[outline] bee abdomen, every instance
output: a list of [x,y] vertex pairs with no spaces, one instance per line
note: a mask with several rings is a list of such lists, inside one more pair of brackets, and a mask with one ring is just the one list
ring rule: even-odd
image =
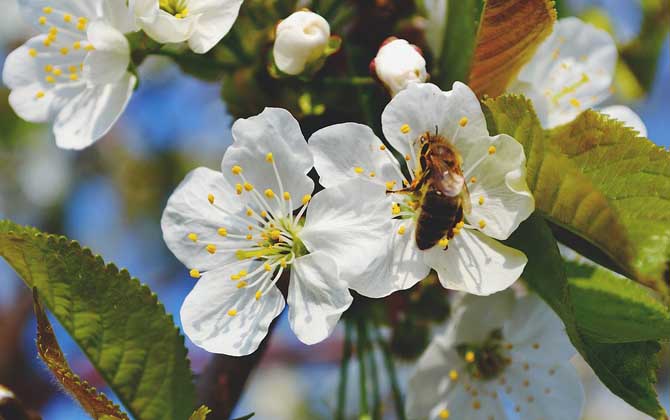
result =
[[453,237],[453,229],[463,218],[462,198],[460,196],[454,197],[448,197],[434,190],[428,190],[422,201],[421,211],[418,218],[415,236],[417,247],[421,250],[429,249],[436,245],[441,238],[446,237],[450,239]]

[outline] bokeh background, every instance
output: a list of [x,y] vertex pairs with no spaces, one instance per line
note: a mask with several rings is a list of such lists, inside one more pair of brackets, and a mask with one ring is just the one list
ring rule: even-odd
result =
[[[178,314],[181,303],[193,284],[186,270],[169,252],[162,242],[159,220],[166,199],[185,173],[198,166],[218,168],[221,156],[231,141],[230,128],[232,120],[220,98],[220,84],[203,82],[182,74],[169,60],[150,59],[141,66],[142,84],[121,120],[107,137],[86,151],[77,153],[56,149],[49,127],[27,124],[18,119],[7,104],[8,91],[0,86],[0,217],[55,233],[64,234],[130,271],[153,289],[179,324]],[[342,337],[341,330],[323,344],[310,348],[298,343],[283,318],[271,340],[270,347],[235,413],[240,416],[255,410],[257,419],[327,419],[333,410]],[[29,407],[38,409],[46,419],[88,419],[74,402],[60,392],[37,357],[34,342],[35,328],[29,291],[4,262],[0,260],[0,384],[9,385]],[[641,116],[648,128],[650,138],[659,145],[670,147],[670,43],[666,38],[653,88],[642,100],[630,104]],[[649,418],[629,407],[606,390],[582,361],[575,360],[584,378],[588,402],[584,420],[636,420]],[[567,1],[570,11],[577,15],[591,14],[596,9],[610,18],[619,41],[624,42],[637,34],[642,17],[638,3],[634,0],[584,1]],[[31,35],[29,27],[21,20],[15,0],[2,0],[0,19],[0,65],[8,53]],[[104,384],[66,332],[55,321],[56,333],[75,371],[104,390]],[[187,341],[194,370],[202,371],[210,356]],[[660,375],[659,390],[663,404],[668,408],[667,348],[664,373]],[[410,364],[401,366],[401,375],[406,375]],[[352,388],[350,401],[357,401]]]

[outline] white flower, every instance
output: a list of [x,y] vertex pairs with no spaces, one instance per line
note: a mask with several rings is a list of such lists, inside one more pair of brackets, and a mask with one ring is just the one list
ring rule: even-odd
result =
[[[509,87],[508,91],[522,93],[531,99],[543,126],[550,128],[570,122],[583,111],[601,104],[610,96],[617,58],[617,50],[615,42],[608,33],[574,17],[560,19],[555,25],[553,33],[542,43],[529,63],[522,69],[515,82]],[[646,129],[638,116],[629,108],[622,106],[611,108],[605,108],[601,112],[620,120],[638,131],[646,137]]]
[[193,52],[201,54],[208,52],[228,33],[236,20],[243,0],[135,0],[134,11],[139,25],[151,38],[161,43],[177,43],[186,41]]
[[[471,90],[462,83],[455,83],[452,91],[444,93],[433,84],[413,84],[393,98],[382,115],[383,131],[388,142],[406,161],[411,173],[409,179],[404,176],[396,159],[367,126],[349,123],[325,128],[314,134],[309,143],[315,157],[315,166],[321,177],[319,182],[327,188],[354,178],[370,179],[384,186],[390,193],[394,203],[384,211],[392,220],[392,229],[388,230],[389,262],[372,278],[351,278],[349,287],[366,296],[381,297],[398,290],[409,288],[427,276],[431,268],[437,271],[443,287],[481,295],[487,295],[505,289],[519,278],[527,261],[525,255],[496,241],[505,239],[534,211],[534,200],[525,182],[525,156],[522,146],[509,135],[490,137],[479,102]],[[415,183],[424,178],[414,176],[422,172],[420,154],[426,141],[448,143],[458,156],[453,178],[446,173],[436,175],[459,184],[457,190],[470,192],[463,198],[472,210],[464,216],[438,208],[437,216],[454,214],[453,226],[442,234],[433,222],[425,225],[438,234],[435,246],[421,251],[416,236],[417,220],[422,216],[421,197],[423,189],[413,192]]]
[[576,371],[569,361],[575,352],[566,335],[563,324],[547,305],[534,295],[518,298],[511,292],[506,291],[486,298],[466,296],[458,303],[448,328],[444,334],[435,337],[419,361],[409,381],[407,407],[408,417],[414,419],[441,419],[496,420],[515,419],[580,420],[584,401],[583,389]]
[[299,11],[292,14],[277,25],[275,42],[273,48],[273,55],[276,66],[281,72],[291,75],[301,74],[309,64],[316,62],[324,56],[330,37],[330,27],[327,21],[318,14],[308,11]]
[[3,81],[12,90],[8,101],[16,113],[25,120],[38,123],[52,121],[57,146],[68,149],[81,149],[87,147],[107,133],[126,107],[136,83],[136,77],[127,71],[130,60],[129,44],[121,31],[132,30],[124,13],[125,3],[121,0],[53,0],[20,0],[20,6],[29,18],[43,34],[36,36],[8,55],[3,71]]
[[191,172],[168,201],[162,220],[164,239],[175,255],[192,270],[190,275],[200,279],[183,304],[181,315],[184,331],[194,343],[212,352],[246,356],[256,350],[272,321],[284,308],[284,299],[276,284],[285,272],[291,271],[288,289],[289,323],[299,339],[308,344],[319,342],[328,336],[352,300],[344,279],[354,276],[367,276],[384,259],[382,246],[390,223],[386,217],[378,217],[389,206],[383,187],[365,180],[354,180],[320,192],[312,199],[313,181],[306,175],[313,167],[313,158],[296,120],[286,110],[268,108],[258,116],[239,120],[233,126],[234,143],[225,153],[222,164],[223,174],[203,167]]
[[425,82],[428,77],[426,70],[426,62],[419,49],[405,40],[401,39],[390,38],[382,45],[372,63],[376,75],[393,96],[407,87],[410,83]]

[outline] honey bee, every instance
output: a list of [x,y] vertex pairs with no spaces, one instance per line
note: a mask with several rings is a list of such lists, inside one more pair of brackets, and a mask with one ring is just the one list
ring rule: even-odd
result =
[[461,168],[462,158],[452,144],[445,138],[438,135],[436,130],[436,134],[426,133],[418,139],[421,146],[419,162],[420,171],[409,189],[416,195],[420,197],[420,208],[415,235],[415,240],[419,249],[424,250],[432,248],[443,238],[451,239],[455,235],[457,226],[471,210],[471,203],[464,175]]

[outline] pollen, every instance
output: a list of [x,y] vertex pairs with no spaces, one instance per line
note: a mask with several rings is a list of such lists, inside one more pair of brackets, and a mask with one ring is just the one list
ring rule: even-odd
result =
[[74,50],[78,50],[81,49],[81,42],[79,41],[75,41],[72,46],[72,47]]
[[247,182],[245,182],[243,186],[246,191],[252,191],[254,188],[255,187],[251,184]]
[[360,167],[355,167],[354,169],[355,173],[360,174],[362,174],[364,171],[364,169]]
[[251,240],[253,239],[253,235],[251,234],[247,234],[246,237],[247,240]]
[[61,76],[62,74],[62,70],[60,68],[56,68],[51,72],[56,76]]
[[81,22],[77,24],[77,29],[80,31],[85,31],[86,29],[86,23],[81,23]]
[[485,220],[484,221],[483,219],[479,221],[478,224],[480,228],[480,229],[484,229],[485,228],[487,224]]
[[468,363],[474,363],[475,361],[475,355],[472,351],[468,351],[465,355],[465,361]]
[[49,64],[45,66],[44,69],[45,72],[48,73],[52,72],[54,69],[53,65]]
[[222,227],[218,229],[218,234],[223,237],[224,237],[228,235],[228,233],[227,229]]
[[311,195],[307,194],[308,195],[304,195],[301,202],[302,202],[303,205],[305,205],[311,201],[312,197]]
[[385,183],[386,189],[390,191],[391,190],[395,187],[396,183],[396,181],[389,181]]
[[267,211],[263,210],[260,214],[261,217],[263,218],[267,218],[268,214]]
[[47,14],[51,14],[53,12],[53,8],[48,6],[44,7],[43,6],[42,12],[43,10],[43,13]]
[[37,57],[38,53],[38,51],[36,49],[32,48],[29,51],[29,55],[34,58]]
[[197,242],[198,238],[198,235],[194,233],[189,233],[187,238],[194,242]]
[[201,276],[199,270],[195,269],[191,269],[189,275],[193,278],[199,279]]
[[233,281],[237,281],[241,279],[241,276],[238,274],[234,274],[230,276],[231,280]]
[[217,249],[215,245],[211,244],[208,244],[206,248],[207,252],[211,254],[215,254]]
[[47,18],[45,16],[41,16],[38,20],[38,23],[41,25],[46,25],[47,21]]
[[240,289],[245,287],[249,284],[245,281],[240,281],[239,283],[238,281],[237,288]]
[[236,165],[232,167],[231,170],[234,175],[238,175],[242,173],[242,167],[238,165]]
[[46,47],[49,47],[52,43],[52,41],[48,38],[43,41],[43,45]]
[[382,144],[382,145],[379,146],[379,150],[381,151],[385,151],[386,150],[386,146]]
[[569,100],[570,104],[571,105],[576,108],[579,108],[581,105],[580,101],[575,98],[573,98]]
[[369,176],[372,178],[374,178],[376,175],[377,174],[373,171],[369,173]]
[[289,201],[291,198],[291,196],[289,192],[284,192],[283,194],[283,198],[285,201]]
[[264,266],[265,271],[270,272],[272,269],[271,265],[268,263],[264,263],[263,268]]
[[449,377],[451,381],[455,381],[458,380],[459,376],[458,372],[455,370],[451,370],[449,373]]
[[55,79],[53,76],[46,76],[45,81],[49,83],[55,83],[56,80]]
[[249,273],[245,270],[240,270],[240,272],[238,274],[241,276],[239,277],[244,277]]
[[262,298],[262,293],[261,291],[257,291],[255,295],[255,299],[256,301],[260,300],[261,296]]
[[477,183],[477,178],[473,176],[470,180],[470,183],[474,184]]
[[393,203],[391,209],[393,215],[397,215],[401,212],[401,208],[400,207],[397,203]]
[[468,123],[469,121],[467,117],[463,117],[459,120],[459,124],[461,127],[465,127]]
[[265,158],[266,162],[271,163],[275,162],[274,161],[273,153],[267,153]]
[[280,231],[275,229],[270,232],[270,238],[276,241],[277,240],[279,240],[281,236],[281,232]]
[[447,247],[449,243],[449,239],[447,238],[443,238],[439,240],[438,245],[443,248],[445,248]]
[[237,195],[241,195],[243,191],[243,185],[238,183],[235,188]]
[[282,258],[280,261],[280,265],[282,268],[286,268],[287,266],[287,262],[285,258]]
[[266,197],[270,198],[274,198],[275,197],[275,193],[271,190],[273,189],[266,189],[264,193]]
[[63,55],[67,55],[69,53],[69,49],[67,47],[63,47],[60,49],[60,53]]
[[251,231],[254,229],[253,225],[248,225],[247,228],[250,232]]
[[473,400],[472,406],[474,410],[479,410],[481,408],[481,404],[480,401],[476,400],[474,402]]
[[66,13],[66,14],[63,15],[63,18],[64,22],[70,23],[72,20],[72,15]]
[[406,227],[403,225],[401,226],[400,227],[397,232],[400,235],[404,235],[406,231]]
[[228,315],[231,317],[233,317],[237,315],[237,310],[235,309],[231,309],[228,311]]
[[40,99],[44,97],[45,96],[45,92],[43,91],[38,91],[35,96],[37,98],[35,99]]
[[404,157],[406,161],[410,161],[411,160],[411,156],[408,154],[404,156]]
[[85,48],[86,51],[91,51],[95,50],[95,48],[92,44],[88,44]]
[[68,71],[71,73],[77,73],[78,69],[77,66],[71,65],[68,67]]
[[485,202],[485,198],[482,196],[480,196],[478,200],[479,205],[483,205]]
[[404,124],[400,127],[400,131],[404,134],[408,134],[411,130],[410,126],[408,124]]
[[450,413],[448,409],[442,409],[439,414],[440,419],[447,419],[450,417]]
[[488,150],[489,155],[491,155],[495,154],[497,150],[495,146],[490,146]]

